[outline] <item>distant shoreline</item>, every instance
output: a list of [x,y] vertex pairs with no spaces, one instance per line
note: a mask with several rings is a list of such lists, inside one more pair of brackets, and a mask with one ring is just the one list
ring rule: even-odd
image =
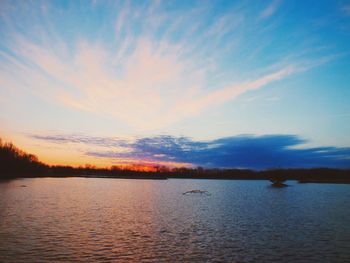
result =
[[160,172],[162,173],[152,172],[124,171],[117,171],[109,172],[104,174],[97,171],[89,171],[89,173],[78,173],[78,170],[73,173],[46,173],[35,176],[31,174],[26,175],[20,174],[14,174],[0,175],[0,180],[6,180],[26,178],[66,178],[70,177],[75,178],[96,178],[119,179],[153,180],[182,179],[219,180],[269,180],[277,178],[288,181],[297,181],[300,183],[319,183],[342,184],[350,184],[350,170],[340,170],[326,169],[285,169],[261,171],[243,170],[236,169],[226,170],[219,170],[211,171],[211,174],[205,174],[210,172],[205,170],[200,173],[195,172],[195,170],[185,170],[187,171],[182,173],[170,172]]
[[23,152],[11,143],[2,143],[0,138],[0,179],[29,178],[51,177],[60,178],[64,177],[107,178],[134,179],[141,179],[164,180],[172,178],[185,179],[235,180],[269,180],[277,184],[283,183],[283,181],[290,180],[298,181],[302,183],[337,183],[350,184],[350,169],[339,169],[323,167],[317,168],[276,168],[259,171],[255,170],[232,168],[220,169],[222,168],[205,168],[201,167],[193,168],[171,168],[163,166],[155,166],[150,170],[142,170],[124,169],[117,166],[113,166],[109,168],[97,168],[91,165],[86,165],[83,167],[61,166],[56,166],[48,165],[39,161],[37,156]]

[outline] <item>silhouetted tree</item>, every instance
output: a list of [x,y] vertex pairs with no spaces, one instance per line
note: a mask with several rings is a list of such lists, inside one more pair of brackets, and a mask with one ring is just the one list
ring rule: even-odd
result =
[[43,173],[47,172],[48,166],[40,162],[36,156],[32,154],[29,154],[19,149],[11,143],[7,142],[3,142],[0,138],[0,178],[6,178],[19,176],[23,177],[35,175],[39,175]]

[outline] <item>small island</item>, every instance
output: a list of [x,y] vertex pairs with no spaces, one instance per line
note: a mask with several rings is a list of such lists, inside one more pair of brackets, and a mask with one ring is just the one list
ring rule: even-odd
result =
[[284,183],[286,180],[287,179],[277,178],[271,178],[270,180],[272,184],[270,185],[273,187],[278,188],[287,187],[288,185]]

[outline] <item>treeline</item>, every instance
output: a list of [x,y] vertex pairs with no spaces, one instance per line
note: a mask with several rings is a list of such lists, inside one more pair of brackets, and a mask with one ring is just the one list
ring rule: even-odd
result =
[[23,175],[23,176],[35,174],[43,174],[47,172],[49,167],[43,163],[39,161],[37,157],[33,154],[29,154],[21,150],[11,143],[7,142],[3,142],[0,138],[0,175],[3,177],[13,177],[19,175]]
[[23,177],[41,177],[45,176],[58,177],[72,176],[79,177],[99,177],[122,178],[137,178],[156,179],[181,178],[218,179],[267,180],[265,179],[282,181],[287,180],[297,180],[301,182],[329,182],[350,183],[350,170],[331,169],[327,168],[303,169],[271,169],[263,171],[259,171],[243,169],[205,169],[201,167],[193,168],[175,168],[171,169],[163,166],[155,166],[150,169],[142,170],[138,170],[136,166],[126,166],[128,167],[113,166],[110,168],[97,168],[91,165],[86,165],[83,167],[59,166],[50,166],[39,161],[35,155],[26,153],[10,143],[3,142],[0,138],[0,178],[5,179]]
[[204,169],[199,167],[195,169],[190,169],[182,168],[173,170],[168,177],[175,178],[191,178],[214,179],[225,179],[248,180],[268,180],[275,181],[296,180],[300,182],[329,182],[350,183],[350,171],[348,168],[347,170],[326,168],[298,169],[270,169],[261,171],[241,169]]

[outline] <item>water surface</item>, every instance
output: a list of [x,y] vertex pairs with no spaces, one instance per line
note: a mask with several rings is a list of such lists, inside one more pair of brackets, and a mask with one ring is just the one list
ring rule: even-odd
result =
[[[136,262],[350,262],[350,185],[314,184],[300,184],[289,182],[290,187],[277,189],[269,187],[268,181],[207,180],[178,179],[162,180],[140,180],[85,178],[37,178],[0,182],[0,262],[45,262],[49,261],[62,262],[72,261],[83,262],[99,261]],[[212,195],[191,194],[185,195],[181,193],[193,189],[208,190]]]

